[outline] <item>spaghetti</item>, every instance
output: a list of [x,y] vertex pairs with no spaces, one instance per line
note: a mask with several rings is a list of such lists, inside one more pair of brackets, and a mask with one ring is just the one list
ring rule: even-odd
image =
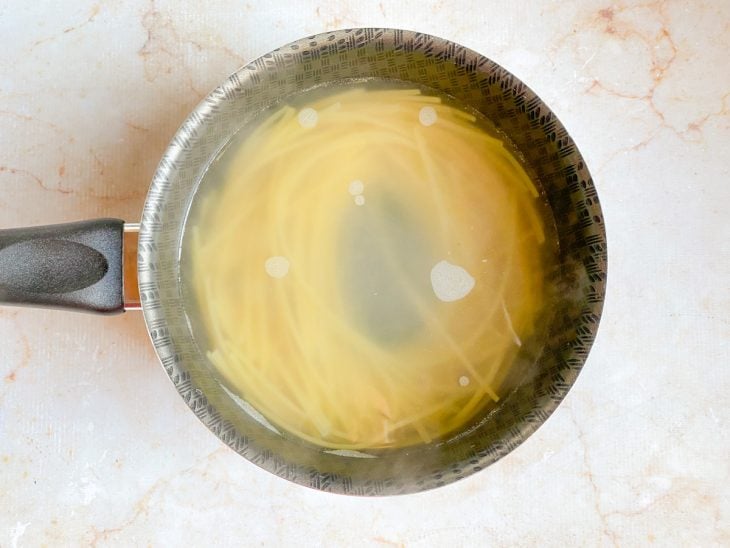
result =
[[298,108],[287,104],[272,112],[245,137],[224,151],[202,183],[210,187],[194,217],[189,249],[194,293],[209,343],[208,358],[233,389],[275,425],[308,442],[335,449],[400,447],[437,440],[474,419],[489,403],[499,400],[499,389],[523,341],[530,337],[544,300],[541,250],[546,235],[538,208],[538,191],[517,159],[475,116],[416,89],[369,89],[361,87],[329,94]]

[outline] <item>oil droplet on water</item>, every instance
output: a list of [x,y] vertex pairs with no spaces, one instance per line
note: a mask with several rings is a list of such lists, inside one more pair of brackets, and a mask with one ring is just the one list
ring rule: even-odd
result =
[[364,191],[364,183],[360,180],[354,180],[349,183],[348,189],[349,193],[353,196],[354,203],[359,206],[364,205],[365,201],[365,197],[362,195]]
[[349,193],[353,196],[356,196],[362,194],[364,190],[364,183],[360,180],[354,180],[349,184],[348,189]]
[[475,280],[463,267],[450,263],[446,260],[442,260],[433,267],[430,274],[432,287],[437,298],[445,302],[451,302],[459,300],[467,296],[475,286]]
[[298,121],[301,127],[306,128],[312,128],[316,126],[318,121],[318,115],[315,109],[311,108],[304,108],[299,112],[298,117]]
[[434,108],[429,106],[425,106],[419,110],[419,119],[420,123],[424,126],[430,126],[437,122],[438,116],[437,112]]
[[289,260],[282,256],[272,256],[265,261],[265,271],[270,277],[280,279],[286,276],[288,273],[290,265]]

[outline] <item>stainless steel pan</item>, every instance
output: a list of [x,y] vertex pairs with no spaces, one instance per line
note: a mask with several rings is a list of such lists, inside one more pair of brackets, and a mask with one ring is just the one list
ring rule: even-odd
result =
[[[199,104],[176,133],[159,164],[148,193],[139,226],[109,219],[62,225],[0,231],[0,302],[69,308],[114,314],[140,306],[160,361],[181,396],[212,432],[245,458],[280,477],[324,491],[364,495],[408,493],[441,486],[485,468],[517,447],[549,417],[573,384],[586,359],[597,330],[605,292],[607,255],[604,226],[599,200],[583,158],[560,121],[528,87],[496,63],[460,45],[425,34],[401,30],[368,28],[344,30],[308,37],[279,48],[235,72]],[[477,424],[445,441],[404,449],[374,451],[363,454],[329,451],[286,437],[265,424],[215,376],[193,337],[181,288],[180,252],[183,226],[202,173],[219,149],[261,110],[294,93],[316,85],[352,78],[396,79],[437,89],[482,112],[512,140],[537,178],[554,215],[560,250],[560,265],[555,280],[564,296],[550,328],[550,340],[528,373],[515,380],[509,393]],[[134,249],[130,243],[138,228],[137,267],[139,302],[135,298],[134,263],[122,259]]]

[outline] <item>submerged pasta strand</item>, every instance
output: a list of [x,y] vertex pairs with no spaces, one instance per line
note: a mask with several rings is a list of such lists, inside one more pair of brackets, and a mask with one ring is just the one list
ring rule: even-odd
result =
[[276,426],[308,442],[333,449],[371,449],[407,446],[443,438],[476,418],[489,403],[499,400],[500,388],[523,342],[533,334],[544,300],[541,248],[546,238],[535,185],[502,140],[484,130],[477,117],[416,89],[368,89],[355,87],[308,102],[305,110],[286,105],[271,113],[243,139],[227,147],[201,186],[207,193],[193,217],[192,236],[185,241],[192,270],[192,287],[209,344],[208,359],[232,388]]

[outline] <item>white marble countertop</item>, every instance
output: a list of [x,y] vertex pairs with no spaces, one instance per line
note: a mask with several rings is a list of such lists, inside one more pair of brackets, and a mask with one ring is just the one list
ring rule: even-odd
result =
[[555,110],[577,142],[591,169],[602,200],[609,240],[609,290],[600,334],[580,378],[560,408],[532,438],[497,464],[456,484],[422,494],[382,499],[361,499],[324,494],[291,484],[259,469],[224,446],[189,411],[158,364],[139,313],[107,318],[52,311],[0,307],[0,546],[338,546],[729,546],[730,536],[730,3],[722,1],[584,2],[500,2],[411,0],[298,2],[156,0],[33,2],[0,2],[0,228],[110,216],[138,220],[152,172],[174,130],[200,97],[240,65],[290,40],[321,31],[350,26],[394,26],[421,30],[456,40],[496,60],[525,81]]

